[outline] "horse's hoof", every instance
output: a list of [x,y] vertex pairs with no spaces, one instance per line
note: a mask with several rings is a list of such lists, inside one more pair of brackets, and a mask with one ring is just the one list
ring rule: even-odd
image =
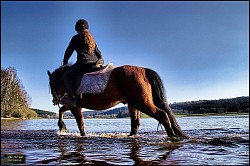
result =
[[86,135],[85,131],[83,134],[81,131],[81,135],[82,137],[86,136]]
[[136,136],[136,133],[131,133],[127,136],[129,137],[133,137]]
[[59,132],[63,133],[67,133],[68,132],[67,129],[63,129]]
[[67,130],[60,130],[58,133],[58,135],[67,135]]

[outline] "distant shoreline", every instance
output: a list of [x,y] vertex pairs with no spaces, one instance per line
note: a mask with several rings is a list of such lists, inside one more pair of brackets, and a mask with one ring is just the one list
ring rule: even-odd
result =
[[1,120],[25,120],[27,119],[19,118],[11,117],[9,118],[1,117]]
[[228,113],[222,113],[216,114],[218,113],[212,113],[198,114],[188,114],[182,113],[184,114],[180,113],[175,113],[175,116],[178,117],[185,117],[200,116],[230,116],[245,115],[249,115],[249,113],[243,113],[232,112]]
[[[204,116],[230,116],[245,115],[249,115],[249,113],[241,113],[234,112],[230,113],[218,113],[220,114],[213,113],[197,114],[191,114],[185,113],[187,114],[183,113],[184,114],[180,113],[174,113],[174,114],[176,118],[183,117],[187,117]],[[17,118],[13,117],[7,118],[1,117],[1,120],[28,120],[30,119]],[[121,119],[128,118],[130,117],[126,117],[122,118],[84,118],[87,119]],[[36,119],[59,119],[57,118],[33,118]],[[145,116],[141,117],[141,119],[148,118],[152,118],[146,115],[144,115]],[[73,118],[64,118],[67,119],[75,119]]]

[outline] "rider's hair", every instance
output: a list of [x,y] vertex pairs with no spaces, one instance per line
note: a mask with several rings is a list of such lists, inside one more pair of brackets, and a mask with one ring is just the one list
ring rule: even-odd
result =
[[87,30],[89,29],[86,29],[82,30],[78,33],[83,34],[84,34],[85,40],[85,42],[88,46],[89,50],[87,50],[91,53],[93,53],[95,48],[95,41],[93,37],[89,31]]

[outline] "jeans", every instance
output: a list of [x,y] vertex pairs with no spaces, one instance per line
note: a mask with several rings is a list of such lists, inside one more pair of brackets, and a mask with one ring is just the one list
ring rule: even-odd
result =
[[68,68],[64,74],[63,77],[64,82],[68,91],[68,93],[70,96],[74,96],[74,93],[72,89],[74,79],[78,76],[80,76],[88,72],[92,72],[90,71],[92,70],[94,65],[96,64],[94,63],[84,63],[80,61],[77,61],[77,62]]

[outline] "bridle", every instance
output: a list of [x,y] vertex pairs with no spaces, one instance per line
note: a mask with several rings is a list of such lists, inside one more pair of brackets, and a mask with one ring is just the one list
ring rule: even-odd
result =
[[[53,99],[52,98],[53,105],[58,105],[59,109],[60,107],[61,109],[60,104],[63,105],[62,102],[62,100],[66,97],[67,97],[68,94],[66,93],[64,93],[61,97],[60,92],[60,91],[58,87],[61,87],[56,84],[62,81],[57,79],[62,77],[60,77],[61,73],[59,76],[57,74],[59,73],[55,74],[57,75],[55,79],[53,79],[53,84],[56,86],[51,86],[51,77],[52,77],[50,74],[50,81],[49,85],[50,89]],[[59,68],[62,69],[64,68]]]
[[61,98],[60,94],[56,93],[56,91],[55,90],[51,90],[52,95],[53,99],[52,98],[53,105],[58,105],[59,108],[61,108],[60,105],[61,104],[63,103],[61,101],[69,94],[65,93]]

